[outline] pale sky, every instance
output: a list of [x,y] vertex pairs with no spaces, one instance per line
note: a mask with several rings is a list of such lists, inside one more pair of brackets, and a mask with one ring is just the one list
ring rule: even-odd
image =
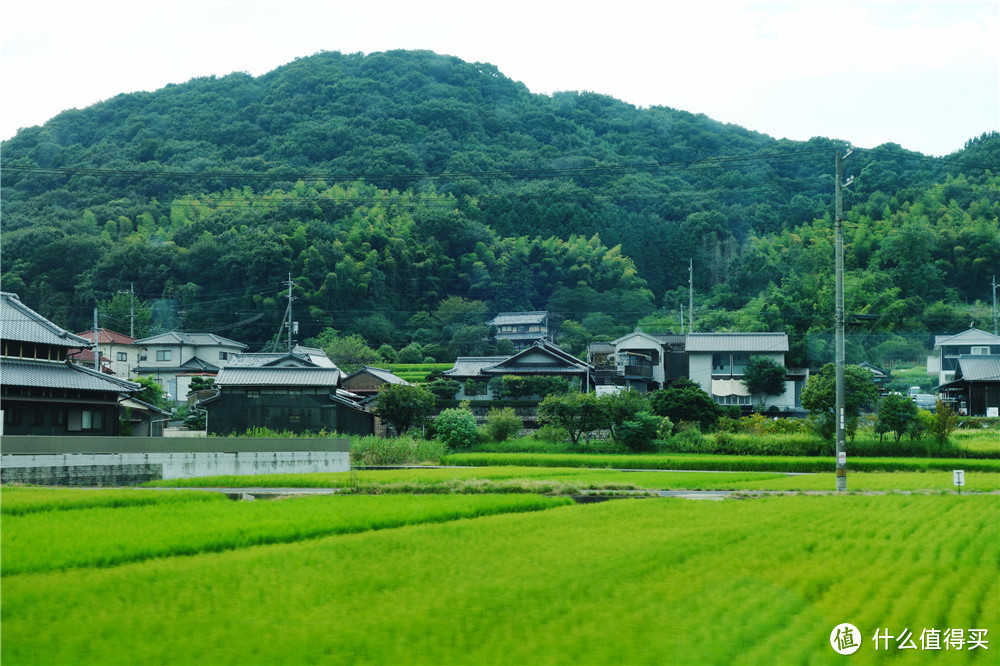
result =
[[802,140],[821,135],[868,148],[889,141],[926,154],[943,155],[961,148],[967,139],[1000,128],[1000,0],[972,2],[741,2],[722,0],[584,2],[432,0],[349,1],[317,0],[33,0],[6,4],[0,15],[0,139],[10,138],[18,128],[42,124],[64,109],[85,107],[123,92],[148,91],[196,77],[244,71],[256,76],[317,51],[372,52],[396,49],[425,49],[471,61],[487,62],[536,93],[579,89],[606,94],[639,106],[663,105],[704,115],[778,137]]

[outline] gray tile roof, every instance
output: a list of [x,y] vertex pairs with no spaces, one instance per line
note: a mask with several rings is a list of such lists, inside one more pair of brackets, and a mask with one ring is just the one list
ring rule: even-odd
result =
[[45,318],[21,302],[15,293],[0,292],[0,339],[43,344],[73,348],[91,348],[93,345],[90,340],[70,333]]
[[206,346],[230,346],[242,349],[248,348],[246,344],[209,333],[186,333],[173,331],[137,340],[133,343],[138,346],[169,345]]
[[780,353],[789,351],[788,337],[786,333],[762,332],[758,333],[691,333],[686,336],[686,351],[691,352],[767,352]]
[[487,325],[501,326],[502,325],[527,324],[539,324],[545,322],[548,312],[546,311],[533,311],[531,312],[503,312],[498,314],[494,319],[487,322]]
[[140,365],[135,367],[133,371],[139,374],[148,373],[195,372],[205,372],[214,373],[219,370],[218,366],[212,364],[197,357],[193,357],[180,366],[170,366]]
[[979,329],[971,328],[961,333],[952,335],[935,336],[935,348],[945,345],[1000,345],[1000,337]]
[[485,368],[495,365],[509,358],[508,356],[489,356],[485,357],[458,357],[453,367],[441,373],[447,376],[472,377],[483,376],[481,371]]
[[53,388],[90,391],[104,391],[117,393],[138,391],[142,388],[139,384],[108,375],[74,364],[62,362],[10,359],[0,359],[0,381],[5,386],[15,386],[41,388]]
[[352,374],[358,374],[364,372],[366,372],[382,380],[387,383],[393,384],[410,385],[410,382],[407,381],[396,375],[389,370],[370,366],[363,366],[362,369]]
[[970,381],[1000,381],[1000,355],[960,355],[958,359],[958,365],[955,378]]
[[341,374],[339,369],[322,367],[304,367],[300,368],[278,367],[234,367],[228,366],[220,370],[214,385],[218,387],[229,386],[324,386],[334,388],[338,385]]
[[584,366],[563,365],[552,363],[520,363],[507,366],[493,366],[482,369],[482,373],[488,375],[495,375],[515,373],[534,374],[576,374],[584,372]]

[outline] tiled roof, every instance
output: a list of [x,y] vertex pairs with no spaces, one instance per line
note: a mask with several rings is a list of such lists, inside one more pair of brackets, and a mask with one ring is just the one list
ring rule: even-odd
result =
[[686,336],[686,351],[691,352],[772,352],[777,353],[789,351],[788,337],[786,333],[760,332],[762,333],[691,333]]
[[486,357],[458,357],[453,367],[447,370],[443,371],[442,375],[465,377],[473,377],[482,376],[481,369],[495,365],[509,358],[508,356],[488,356]]
[[387,383],[393,384],[410,385],[410,383],[393,373],[389,370],[370,366],[363,366],[362,369],[352,374],[351,376],[366,372],[382,380]]
[[563,365],[552,363],[534,363],[530,364],[524,363],[519,364],[512,364],[508,366],[494,366],[483,368],[481,372],[488,375],[495,375],[512,373],[539,374],[575,374],[584,372],[584,366]]
[[45,318],[21,302],[15,293],[0,292],[0,339],[43,344],[65,347],[92,347],[91,341],[70,333]]
[[[98,328],[98,344],[123,344],[128,345],[134,343],[136,339],[124,334],[102,328]],[[77,335],[91,341],[94,339],[94,330],[88,330],[78,333]]]
[[486,322],[489,325],[499,326],[503,325],[526,324],[539,324],[544,322],[548,314],[548,311],[533,311],[531,312],[503,312],[498,314],[493,320]]
[[218,371],[218,367],[198,357],[193,357],[180,366],[136,366],[133,371],[140,374],[145,373],[198,372],[204,371],[205,372],[214,373]]
[[935,336],[935,348],[945,345],[1000,345],[1000,337],[979,329],[971,328],[963,332],[955,335]]
[[1000,381],[1000,355],[960,355],[958,359],[958,365],[955,378],[970,381]]
[[309,367],[296,368],[282,367],[236,367],[228,366],[220,370],[214,385],[218,387],[229,386],[318,386],[337,387],[341,374],[337,368]]
[[0,373],[3,385],[42,388],[53,388],[90,391],[129,392],[136,391],[142,388],[139,384],[107,375],[79,365],[63,362],[40,361],[15,359],[0,359]]
[[214,346],[231,346],[243,349],[247,348],[246,344],[209,333],[186,333],[173,331],[142,339],[136,340],[134,344],[142,346],[165,345]]

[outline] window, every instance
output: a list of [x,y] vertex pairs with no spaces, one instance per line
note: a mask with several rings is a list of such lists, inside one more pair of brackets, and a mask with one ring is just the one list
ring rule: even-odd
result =
[[254,390],[248,389],[247,392],[247,397],[252,399],[256,399],[260,398],[260,391],[258,390]]
[[219,359],[222,360],[227,360],[229,356],[229,353],[225,351],[219,351]]
[[128,360],[126,352],[117,352],[117,353],[116,357],[117,361],[126,361]]
[[51,419],[52,425],[57,426],[66,426],[66,415],[67,413],[65,409],[57,409],[52,409],[51,415]]
[[99,430],[103,428],[103,412],[95,410],[83,410],[81,417],[81,430]]
[[35,426],[41,426],[43,423],[43,412],[41,408],[32,408],[30,412],[30,425]]
[[156,350],[156,361],[170,361],[172,356],[172,350],[166,349],[168,350]]
[[990,355],[990,348],[987,346],[974,346],[971,350],[971,355]]
[[19,411],[8,409],[3,410],[4,416],[4,424],[7,426],[15,426],[20,424],[21,420]]
[[722,405],[751,405],[751,396],[731,395],[727,396],[713,396],[716,403]]

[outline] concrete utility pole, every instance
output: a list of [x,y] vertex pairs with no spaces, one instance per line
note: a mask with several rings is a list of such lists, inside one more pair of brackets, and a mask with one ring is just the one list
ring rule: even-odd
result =
[[122,294],[130,294],[130,337],[135,338],[134,326],[135,318],[135,303],[134,282],[130,282],[130,291],[119,290],[117,293]]
[[[841,492],[846,491],[846,419],[845,396],[845,315],[843,274],[844,270],[842,208],[842,188],[853,182],[853,177],[843,183],[843,169],[841,153],[837,150],[835,160],[835,275],[836,291],[835,312],[836,344],[835,348],[836,382],[835,414],[836,424],[836,491]],[[843,158],[850,155],[853,151],[849,149]]]
[[100,355],[98,345],[99,334],[98,329],[98,308],[93,308],[93,328],[94,334],[93,338],[94,346],[93,350],[94,352],[94,370],[100,372],[100,368],[99,359]]
[[993,331],[994,335],[1000,335],[998,332],[998,320],[1000,320],[1000,312],[998,312],[996,290],[997,286],[995,274],[992,281],[993,309]]
[[693,334],[693,259],[689,259],[689,321],[688,332]]

